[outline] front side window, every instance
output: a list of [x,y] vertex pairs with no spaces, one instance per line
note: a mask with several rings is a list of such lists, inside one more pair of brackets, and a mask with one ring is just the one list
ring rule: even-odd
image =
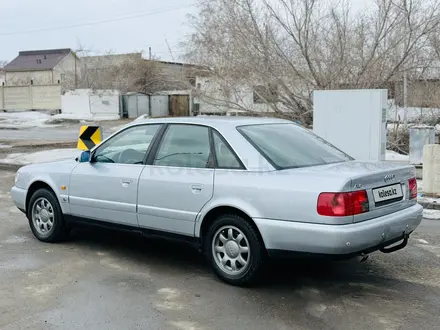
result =
[[174,124],[169,126],[169,127],[165,133],[154,160],[154,165],[165,166],[183,167],[200,168],[204,168],[208,167],[210,160],[210,152],[209,131],[208,127],[191,125],[182,125]]
[[145,156],[151,142],[158,131],[161,125],[143,125],[129,128],[123,131],[105,142],[100,146],[97,149],[93,156],[93,162],[106,163],[133,164],[143,164]]
[[328,164],[349,161],[354,159],[349,156],[308,130],[297,125],[293,124],[264,124],[262,125],[255,125],[241,126],[237,128],[242,135],[273,165],[278,169],[295,168]]

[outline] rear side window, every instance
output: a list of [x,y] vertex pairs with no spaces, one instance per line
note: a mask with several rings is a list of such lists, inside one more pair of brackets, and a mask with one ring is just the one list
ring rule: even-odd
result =
[[213,130],[213,141],[218,168],[229,169],[242,169],[243,167],[239,160],[237,158],[234,153],[231,149],[223,139],[217,132]]
[[286,124],[270,124],[241,126],[237,128],[242,135],[276,168],[280,169],[295,168],[328,164],[349,161],[354,159],[310,131],[297,125],[288,123]]
[[209,165],[210,157],[209,127],[190,125],[180,125],[174,124],[169,126],[163,138],[154,160],[154,165],[165,166],[201,168],[205,168]]

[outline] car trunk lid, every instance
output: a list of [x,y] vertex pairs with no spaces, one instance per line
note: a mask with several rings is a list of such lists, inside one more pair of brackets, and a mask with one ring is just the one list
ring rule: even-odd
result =
[[415,167],[408,165],[400,165],[383,162],[370,162],[352,161],[315,167],[308,169],[311,171],[323,171],[340,175],[341,173],[345,173],[350,179],[341,191],[349,191],[366,190],[369,202],[369,211],[364,213],[353,216],[353,221],[358,222],[372,219],[402,210],[415,204],[415,199],[410,199],[409,194],[409,187],[408,180],[415,177]]

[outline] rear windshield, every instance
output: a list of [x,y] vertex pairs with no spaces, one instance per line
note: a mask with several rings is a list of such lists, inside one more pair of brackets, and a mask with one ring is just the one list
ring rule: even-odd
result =
[[239,126],[237,129],[275,168],[280,169],[294,168],[314,166],[342,162],[353,160],[352,158],[310,131],[295,124],[270,124]]

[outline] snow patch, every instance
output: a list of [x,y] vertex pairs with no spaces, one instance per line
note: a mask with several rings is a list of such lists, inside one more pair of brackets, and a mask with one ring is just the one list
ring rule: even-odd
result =
[[120,120],[119,115],[106,115],[78,114],[58,114],[53,116],[45,122],[48,124],[52,124],[51,123],[55,124],[64,122],[73,121],[79,122],[92,121],[107,121]]
[[37,127],[46,126],[46,121],[50,119],[52,116],[44,112],[32,111],[26,111],[24,112],[4,112],[0,113],[0,126],[5,127]]
[[32,127],[44,127],[49,125],[53,126],[57,124],[72,122],[79,123],[79,122],[96,121],[109,121],[120,120],[119,115],[109,114],[101,114],[97,115],[89,114],[70,114],[66,113],[51,115],[47,113],[38,111],[26,111],[22,112],[4,112],[0,113],[0,126],[6,128],[23,127],[21,128]]
[[426,244],[425,245],[429,244],[428,241],[427,241],[423,239],[415,239],[416,241],[422,244]]
[[419,203],[423,203],[436,204],[440,204],[440,198],[434,198],[422,196],[423,197],[419,197],[418,200]]
[[81,151],[77,149],[68,148],[66,149],[58,149],[48,150],[31,153],[14,153],[10,154],[4,159],[0,161],[1,162],[11,164],[17,164],[24,165],[28,164],[49,162],[70,159],[74,159],[80,155]]
[[137,122],[146,120],[150,118],[149,115],[142,115],[138,117],[132,122]]
[[400,154],[394,151],[388,150],[386,150],[386,154],[385,159],[388,161],[394,161],[409,162],[409,156],[407,155]]
[[435,220],[440,220],[440,210],[423,209],[423,217],[424,219]]

